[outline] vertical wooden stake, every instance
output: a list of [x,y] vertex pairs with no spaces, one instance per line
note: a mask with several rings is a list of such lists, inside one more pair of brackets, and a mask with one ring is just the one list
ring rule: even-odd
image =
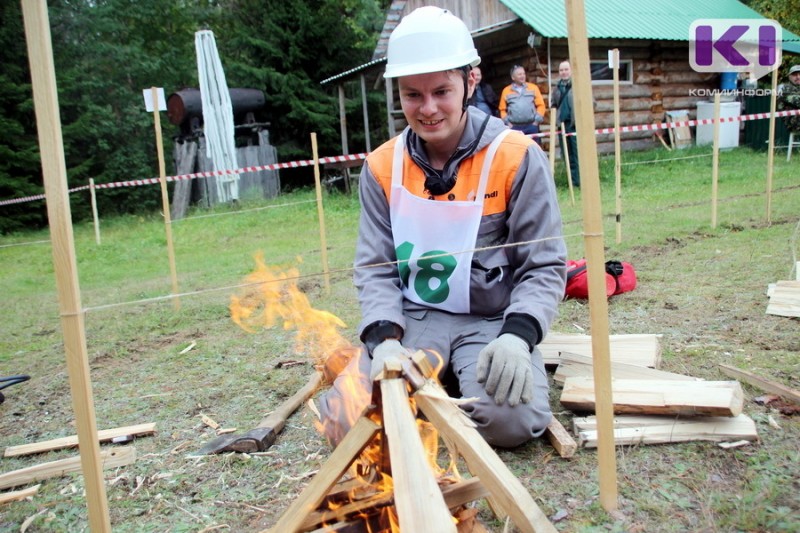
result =
[[770,106],[769,132],[768,139],[766,193],[766,220],[767,224],[771,224],[771,213],[773,178],[774,161],[775,125],[776,102],[778,75],[778,67],[772,73],[772,82]]
[[620,116],[619,89],[619,49],[612,49],[613,76],[613,90],[614,122],[615,170],[615,183],[616,213],[615,217],[616,225],[616,242],[620,244],[622,240],[621,217],[621,147]]
[[571,205],[574,206],[575,202],[574,191],[572,181],[571,167],[569,161],[569,147],[567,141],[567,137],[565,129],[565,126],[562,122],[561,129],[561,144],[563,147],[563,154],[565,161],[567,179],[571,202]]
[[168,253],[168,257],[172,283],[173,303],[176,310],[180,310],[180,301],[177,295],[179,291],[174,249],[171,226],[171,218],[167,186],[160,120],[160,115],[158,97],[158,91],[156,87],[151,87],[153,106],[153,110],[156,140],[162,201],[162,207],[164,219]]
[[81,305],[73,231],[68,193],[65,161],[47,4],[45,0],[22,0],[22,7],[30,67],[47,207],[66,361],[77,428],[81,465],[85,483],[89,528],[94,533],[111,531],[107,496],[104,484],[88,359],[83,311]]
[[327,254],[326,233],[325,229],[324,210],[322,200],[322,196],[320,175],[317,142],[316,133],[312,131],[311,136],[313,158],[317,206],[320,232],[321,254],[324,277],[325,289],[326,293],[330,294],[330,280]]
[[589,53],[584,4],[583,0],[566,0],[568,40],[574,79],[573,86],[578,135],[581,140],[579,146],[585,245],[587,264],[594,375],[598,429],[599,496],[601,504],[608,512],[618,508],[618,497],[615,446],[613,431],[613,414],[610,354],[608,331],[608,306],[605,281],[605,262],[600,189],[592,98]]
[[98,246],[101,244],[101,240],[99,226],[99,221],[97,205],[96,199],[95,184],[93,178],[89,178],[89,182],[91,203],[93,218],[94,229],[95,233],[96,243]]
[[714,114],[713,137],[712,177],[712,193],[711,201],[712,205],[711,222],[711,227],[716,229],[717,223],[718,185],[720,130],[720,94],[717,92],[714,99]]
[[556,108],[550,108],[550,119],[549,142],[549,160],[551,175],[555,175],[555,157],[557,128],[556,126],[557,112]]

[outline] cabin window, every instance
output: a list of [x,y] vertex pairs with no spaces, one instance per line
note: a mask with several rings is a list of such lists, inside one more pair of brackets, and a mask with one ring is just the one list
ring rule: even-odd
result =
[[[613,83],[613,71],[607,59],[603,60],[594,60],[590,61],[590,66],[592,83],[597,85]],[[618,70],[619,82],[622,84],[631,84],[633,80],[632,64],[632,60],[620,60],[620,65]]]

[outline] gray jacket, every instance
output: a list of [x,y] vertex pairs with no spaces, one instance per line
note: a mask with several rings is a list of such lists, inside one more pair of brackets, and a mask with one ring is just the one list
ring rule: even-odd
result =
[[[520,245],[476,251],[473,257],[470,294],[471,314],[489,317],[504,317],[508,325],[510,315],[529,317],[538,323],[540,331],[527,337],[532,346],[541,341],[556,315],[558,304],[564,298],[566,249],[562,236],[561,217],[552,176],[546,156],[538,145],[516,132],[511,132],[503,142],[523,142],[529,144],[512,182],[505,212],[482,216],[476,247],[481,248],[516,243]],[[373,155],[394,145],[391,139],[368,156],[360,177],[360,200],[362,205],[355,261],[354,279],[362,312],[362,320],[358,330],[361,336],[367,326],[380,321],[389,321],[405,329],[404,313],[422,307],[403,298],[393,242],[388,199],[372,168],[375,163]],[[487,146],[505,127],[501,120],[491,116],[477,144],[473,145],[486,115],[476,109],[468,108],[468,123],[462,136],[456,158],[446,165],[445,173],[457,174],[459,164]],[[416,161],[428,163],[422,140],[409,130],[410,156]],[[377,173],[385,173],[385,169],[376,169]]]

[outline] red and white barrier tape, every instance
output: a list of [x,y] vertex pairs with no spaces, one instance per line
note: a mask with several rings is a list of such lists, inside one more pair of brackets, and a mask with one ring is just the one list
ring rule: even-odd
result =
[[[315,164],[313,159],[258,166],[252,166],[231,170],[209,171],[165,177],[167,182],[187,180],[203,177],[210,177],[289,168],[298,168]],[[652,131],[677,127],[688,127],[700,125],[709,125],[715,122],[715,118],[682,121],[628,126],[620,126],[620,132]],[[140,186],[160,183],[160,178],[142,179],[108,183],[101,183],[93,185],[98,189]],[[319,164],[364,160],[369,153],[354,154],[324,157],[319,159]],[[770,118],[770,113],[757,113],[732,117],[720,117],[720,123],[765,119]],[[8,205],[44,199],[45,194],[37,195],[0,201],[0,206]],[[795,115],[800,115],[800,110],[776,111],[775,117],[783,117]],[[614,133],[615,128],[595,128],[595,135]],[[89,189],[88,185],[69,189],[68,193]],[[529,137],[548,137],[550,132],[530,134]],[[565,135],[575,135],[574,131]]]

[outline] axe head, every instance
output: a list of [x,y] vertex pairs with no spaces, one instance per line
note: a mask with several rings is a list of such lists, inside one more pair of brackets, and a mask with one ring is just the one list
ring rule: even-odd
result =
[[233,434],[222,435],[208,442],[199,450],[199,454],[203,455],[229,452],[252,453],[265,451],[275,442],[277,434],[272,428],[268,428],[256,428],[243,434]]

